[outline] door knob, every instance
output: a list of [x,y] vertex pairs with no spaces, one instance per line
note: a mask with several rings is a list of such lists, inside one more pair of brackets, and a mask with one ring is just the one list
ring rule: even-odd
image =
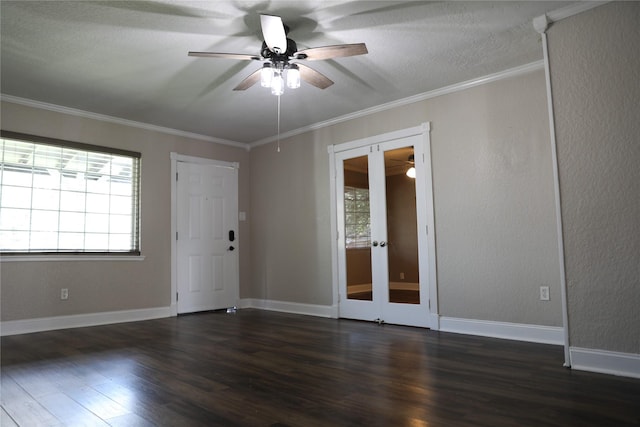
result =
[[383,241],[380,242],[380,247],[385,247],[387,244],[387,242]]
[[235,250],[234,246],[229,246],[228,250],[231,251]]
[[373,247],[377,247],[378,246],[378,242],[377,241],[373,241],[372,244]]

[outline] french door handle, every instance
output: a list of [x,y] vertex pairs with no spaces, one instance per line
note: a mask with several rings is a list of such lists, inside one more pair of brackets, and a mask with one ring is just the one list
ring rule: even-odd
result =
[[387,242],[383,241],[382,241],[379,243],[380,247],[385,247],[387,244]]
[[377,241],[373,241],[372,244],[373,247],[377,247],[378,246],[378,242]]

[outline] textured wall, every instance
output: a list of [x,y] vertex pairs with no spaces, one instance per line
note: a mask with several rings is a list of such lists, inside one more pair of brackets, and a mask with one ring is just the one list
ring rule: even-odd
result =
[[[109,261],[19,262],[3,261],[0,265],[0,288],[2,321],[144,308],[167,307],[170,303],[170,238],[171,213],[170,198],[170,152],[240,162],[239,187],[239,210],[248,210],[248,154],[245,150],[109,123],[2,102],[2,129],[142,152],[141,201],[141,246],[145,261]],[[240,252],[241,296],[246,293],[248,252]],[[240,245],[248,248],[249,237],[247,223],[240,223]],[[69,299],[64,302],[59,299],[62,287],[69,289]]]
[[640,353],[640,47],[640,4],[633,2],[613,2],[553,24],[548,31],[551,78],[553,91],[562,203],[568,295],[570,346],[636,353]]
[[[283,141],[280,154],[272,144],[251,150],[252,168],[251,178],[252,238],[252,297],[324,305],[332,304],[330,244],[329,173],[327,146],[409,127],[428,121],[432,124],[432,155],[434,179],[435,215],[440,314],[455,317],[556,326],[561,326],[558,256],[544,74],[541,70],[330,126]],[[550,286],[551,301],[539,302],[539,287],[542,283]]]
[[[553,195],[552,167],[543,72],[505,80],[431,100],[428,117],[433,120],[432,143],[439,293],[441,313],[447,316],[555,326],[561,326],[560,279]],[[550,301],[539,301],[539,288],[542,284],[550,287]]]

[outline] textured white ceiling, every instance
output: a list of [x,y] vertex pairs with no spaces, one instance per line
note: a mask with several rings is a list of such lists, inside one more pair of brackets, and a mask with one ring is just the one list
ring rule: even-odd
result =
[[0,1],[1,28],[1,90],[3,94],[199,134],[230,141],[248,143],[266,139],[276,134],[276,97],[258,84],[245,91],[232,91],[240,81],[261,66],[259,62],[187,57],[188,50],[259,54],[261,43],[259,13],[278,14],[291,29],[289,37],[296,41],[299,49],[345,43],[367,43],[369,55],[306,63],[336,82],[324,91],[304,83],[300,89],[286,91],[281,99],[282,133],[439,88],[540,60],[542,56],[539,36],[533,28],[531,19],[568,3],[528,1],[510,2],[292,1],[42,1]]

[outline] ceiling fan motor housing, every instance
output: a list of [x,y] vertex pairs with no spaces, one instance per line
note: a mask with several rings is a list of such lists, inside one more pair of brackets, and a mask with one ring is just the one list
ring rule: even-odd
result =
[[289,58],[293,57],[297,50],[297,45],[295,41],[287,37],[287,48],[285,52],[281,54],[276,53],[270,50],[265,42],[262,43],[261,56],[274,62],[288,62]]

